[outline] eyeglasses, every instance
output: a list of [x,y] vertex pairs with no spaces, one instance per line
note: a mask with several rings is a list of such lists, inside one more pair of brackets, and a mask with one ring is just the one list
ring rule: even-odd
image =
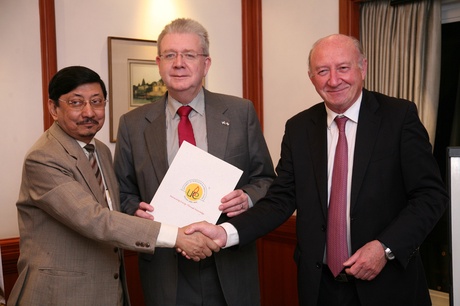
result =
[[201,54],[194,52],[184,52],[186,53],[178,52],[168,52],[159,56],[159,57],[167,61],[175,61],[179,54],[185,61],[187,61],[191,62],[196,60],[199,56],[203,56],[206,57],[209,55],[205,54]]
[[74,110],[79,111],[83,110],[87,103],[95,110],[99,110],[104,109],[108,101],[105,99],[100,97],[96,97],[89,100],[85,100],[82,98],[70,98],[68,101],[59,99],[59,101],[67,103],[67,104],[70,108]]

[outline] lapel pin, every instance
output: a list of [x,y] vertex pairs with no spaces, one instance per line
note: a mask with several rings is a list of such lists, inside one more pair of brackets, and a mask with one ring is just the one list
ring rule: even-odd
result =
[[220,124],[225,125],[229,126],[229,122],[225,121],[220,122],[222,123]]

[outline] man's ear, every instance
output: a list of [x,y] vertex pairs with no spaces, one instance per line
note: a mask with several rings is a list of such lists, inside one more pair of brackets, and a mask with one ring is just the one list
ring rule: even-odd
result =
[[49,99],[48,102],[48,109],[50,114],[56,122],[57,118],[57,107],[53,100],[51,99]]

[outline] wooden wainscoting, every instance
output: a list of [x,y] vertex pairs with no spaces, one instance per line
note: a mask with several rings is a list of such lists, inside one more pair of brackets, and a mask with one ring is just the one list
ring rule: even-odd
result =
[[[274,306],[285,305],[298,306],[297,281],[297,273],[296,266],[293,259],[293,254],[296,243],[295,216],[293,216],[281,226],[272,232],[257,241],[258,247],[259,267],[261,294],[261,306]],[[18,276],[17,269],[17,262],[19,255],[19,238],[12,238],[10,239],[0,239],[1,252],[5,287],[5,294],[7,299]],[[128,285],[132,306],[145,306],[143,298],[138,269],[138,257],[136,252],[129,251],[125,251],[125,262]],[[449,303],[449,294],[436,291],[430,290],[433,306],[447,306]]]
[[[259,268],[260,272],[262,306],[268,306],[289,305],[293,306],[298,305],[296,275],[296,267],[292,257],[296,242],[295,235],[295,217],[291,217],[287,222],[274,231],[262,238],[258,240]],[[17,262],[19,255],[19,238],[13,238],[9,239],[0,239],[6,298],[8,297],[15,282],[18,276],[17,269]],[[138,269],[138,257],[136,252],[130,251],[125,251],[125,264],[128,283],[128,288],[131,300],[132,306],[145,306],[143,298]]]
[[142,289],[140,280],[140,276],[138,266],[138,253],[133,251],[129,251],[125,250],[124,254],[125,258],[125,267],[128,286],[129,296],[130,296],[131,306],[145,306],[145,302],[144,302]]
[[297,217],[293,216],[282,225],[267,235],[261,238],[257,241],[258,247],[259,270],[261,293],[261,306],[272,306],[287,305],[294,306],[298,305],[297,280],[297,268],[293,258],[294,251],[296,244],[296,231],[295,226]]
[[[5,290],[5,296],[7,300],[18,276],[17,263],[19,256],[19,238],[11,238],[9,239],[0,239],[1,255],[3,269]],[[137,262],[137,252],[125,251],[125,261],[128,281],[128,288],[133,306],[141,306],[145,305],[143,299],[142,290],[140,284]]]
[[0,242],[3,271],[5,295],[6,301],[18,276],[17,267],[17,262],[19,255],[19,238],[12,238],[10,239],[1,239]]
[[[259,269],[261,293],[261,306],[272,306],[287,305],[294,306],[298,305],[297,284],[297,273],[296,266],[293,259],[293,255],[296,243],[295,226],[295,216],[293,216],[281,226],[272,232],[257,241],[259,264]],[[145,306],[142,294],[137,262],[137,253],[130,251],[125,251],[125,263],[128,282],[128,288],[131,300],[132,306]]]

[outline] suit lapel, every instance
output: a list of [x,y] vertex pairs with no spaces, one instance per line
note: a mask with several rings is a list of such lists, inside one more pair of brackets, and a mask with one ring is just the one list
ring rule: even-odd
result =
[[373,153],[373,149],[380,126],[381,118],[376,113],[379,106],[378,103],[372,94],[370,94],[367,90],[363,90],[363,96],[359,115],[354,154],[353,171],[353,175],[351,191],[351,210],[355,209],[357,198],[365,175],[366,169]]
[[154,102],[148,113],[144,116],[151,124],[147,126],[144,132],[144,138],[147,145],[147,150],[146,154],[149,154],[154,170],[158,182],[161,182],[165,175],[168,169],[168,159],[166,145],[167,141],[166,136],[166,114],[165,116],[166,99],[167,95],[164,95],[158,102]]
[[225,159],[225,153],[227,149],[227,142],[229,130],[231,123],[230,119],[224,114],[228,108],[224,103],[217,103],[221,102],[218,97],[209,91],[205,90],[205,104],[206,124],[208,148],[208,153],[221,159]]
[[86,183],[88,187],[91,191],[93,195],[99,203],[105,203],[104,194],[100,189],[96,177],[90,164],[83,150],[76,140],[65,133],[59,126],[56,122],[50,127],[50,133],[56,138],[66,151],[71,156],[75,159],[76,167],[80,173],[83,179]]
[[[118,193],[119,191],[113,170],[112,157],[109,151],[107,155],[104,150],[100,149],[101,150],[97,150],[99,158],[99,162],[100,162],[105,183],[109,191],[110,196],[113,210],[120,211],[120,206]],[[102,143],[96,139],[96,148],[102,148]]]
[[324,216],[327,217],[328,202],[327,204],[328,196],[327,165],[327,114],[323,103],[318,107],[317,112],[311,116],[311,119],[308,123],[307,131],[309,139],[311,139],[311,147],[309,148],[312,158],[312,163],[320,200]]

